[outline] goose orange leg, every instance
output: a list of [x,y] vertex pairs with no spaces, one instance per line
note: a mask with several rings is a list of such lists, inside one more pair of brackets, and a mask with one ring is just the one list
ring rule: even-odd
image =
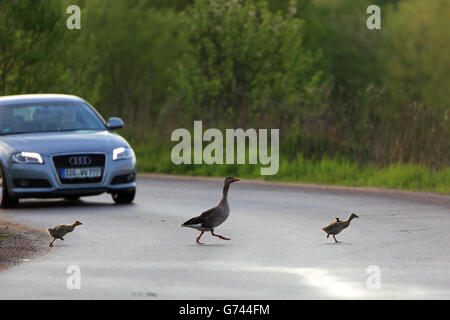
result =
[[223,240],[231,240],[231,239],[218,234],[216,234],[212,231],[211,230],[211,234],[214,236],[218,237]]
[[196,243],[199,244],[204,244],[200,242],[200,240],[201,236],[205,233],[202,231],[198,237],[196,239]]

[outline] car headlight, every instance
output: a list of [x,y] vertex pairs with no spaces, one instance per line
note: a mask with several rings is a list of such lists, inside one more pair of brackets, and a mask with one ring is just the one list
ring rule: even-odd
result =
[[39,153],[31,152],[19,152],[12,155],[12,158],[14,162],[22,164],[43,164],[44,162],[40,154]]
[[129,148],[124,147],[120,147],[113,150],[113,157],[112,155],[113,160],[120,160],[129,159],[133,157],[133,151]]

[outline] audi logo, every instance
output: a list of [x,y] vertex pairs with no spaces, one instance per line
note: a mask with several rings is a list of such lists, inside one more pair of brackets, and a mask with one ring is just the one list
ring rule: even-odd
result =
[[92,161],[91,157],[87,156],[79,156],[77,157],[70,157],[69,160],[70,165],[75,166],[86,166],[91,164],[92,162]]

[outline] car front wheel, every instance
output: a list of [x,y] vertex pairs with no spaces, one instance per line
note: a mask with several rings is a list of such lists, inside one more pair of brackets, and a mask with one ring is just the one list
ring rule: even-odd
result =
[[112,193],[112,197],[116,204],[127,204],[132,203],[135,197],[136,190],[134,189],[130,191],[120,191]]
[[3,171],[1,167],[0,170],[0,207],[3,208],[13,208],[17,206],[19,202],[18,198],[11,197],[8,192],[7,184],[6,183],[6,179],[4,179]]

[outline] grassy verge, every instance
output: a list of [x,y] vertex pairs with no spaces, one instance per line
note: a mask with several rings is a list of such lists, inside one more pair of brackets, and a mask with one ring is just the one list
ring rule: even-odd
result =
[[14,235],[10,233],[0,233],[0,245],[2,241],[4,241],[10,237],[11,237]]
[[153,147],[147,144],[133,144],[138,161],[138,172],[147,172],[200,176],[226,176],[231,175],[239,177],[279,181],[328,184],[333,185],[382,187],[419,191],[427,191],[443,193],[450,193],[450,168],[438,171],[433,170],[425,166],[416,164],[405,164],[397,163],[381,168],[374,165],[361,166],[344,159],[333,159],[325,158],[315,161],[300,156],[290,159],[280,154],[280,165],[279,172],[272,176],[260,176],[260,165],[182,165],[174,165],[171,160],[170,150]]

